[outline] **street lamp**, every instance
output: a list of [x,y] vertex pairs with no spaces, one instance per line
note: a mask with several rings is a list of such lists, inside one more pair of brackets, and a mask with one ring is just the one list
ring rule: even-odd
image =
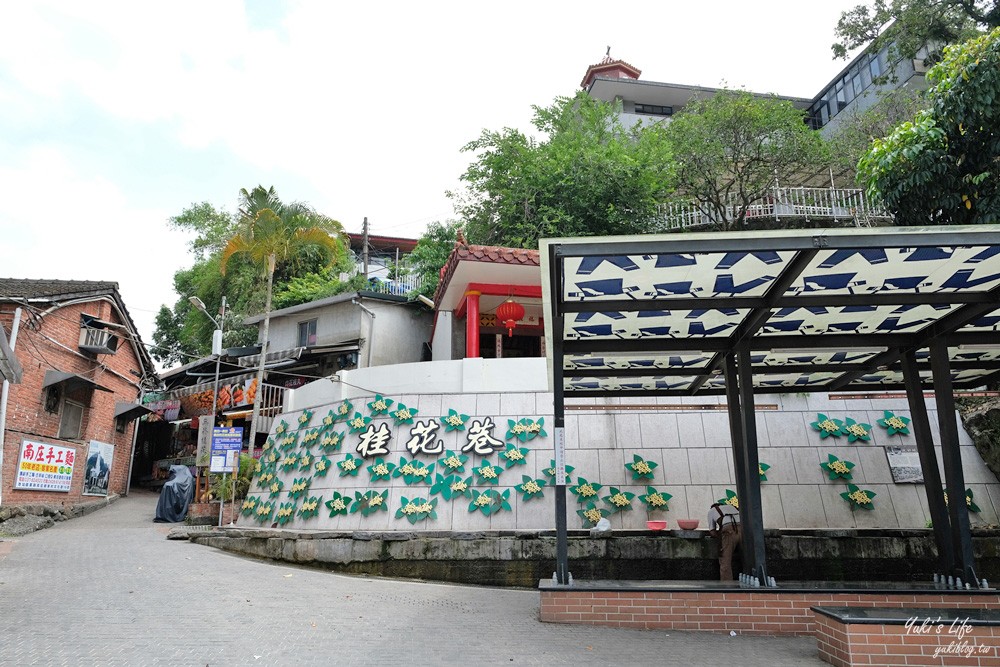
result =
[[[213,434],[217,423],[216,419],[217,413],[217,401],[219,390],[220,369],[222,350],[222,340],[226,303],[226,298],[222,295],[218,321],[208,312],[205,305],[198,296],[190,296],[189,301],[195,308],[203,313],[217,327],[213,333],[212,352],[216,359],[216,364],[213,388],[212,419]],[[220,496],[219,526],[222,526],[223,508],[224,502]],[[234,487],[235,485],[235,472],[234,474]]]

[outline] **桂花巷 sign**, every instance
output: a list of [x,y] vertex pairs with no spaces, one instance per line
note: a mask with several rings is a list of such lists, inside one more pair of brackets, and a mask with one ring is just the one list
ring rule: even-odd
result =
[[17,466],[14,489],[61,492],[70,492],[71,487],[76,453],[74,449],[23,439]]
[[233,427],[223,428],[217,427],[213,429],[212,435],[210,461],[210,472],[235,472],[238,465],[243,439],[243,427]]

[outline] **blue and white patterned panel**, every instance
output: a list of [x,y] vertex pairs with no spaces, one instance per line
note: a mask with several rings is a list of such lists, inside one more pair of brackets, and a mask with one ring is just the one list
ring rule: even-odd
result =
[[867,294],[893,292],[911,292],[987,291],[1000,284],[1000,273],[996,272],[996,261],[988,261],[1000,252],[1000,247],[980,246],[976,247],[905,248],[840,250],[821,251],[787,291],[786,295],[807,294]]
[[[962,332],[1000,331],[1000,310],[996,310],[983,316],[958,330]],[[1000,337],[998,337],[998,347],[1000,347]]]
[[838,351],[831,349],[830,351],[821,353],[813,352],[757,352],[751,353],[751,362],[753,366],[782,367],[803,365],[854,364],[862,364],[883,350],[857,351]]
[[819,385],[823,385],[840,376],[839,373],[822,372],[824,373],[801,373],[754,375],[754,387],[792,388],[799,387],[805,388]]
[[647,378],[581,378],[564,381],[564,389],[567,394],[577,391],[606,391],[610,392],[625,391],[655,391],[668,390],[683,391],[690,387],[695,378],[689,377],[658,377],[654,376]]
[[598,257],[568,258],[564,260],[564,293],[561,298],[566,301],[594,301],[629,298],[634,299],[669,299],[673,297],[762,296],[794,253],[788,252],[763,251],[701,254],[613,255]]
[[707,309],[694,311],[670,311],[666,310],[627,312],[593,312],[569,314],[564,318],[563,340],[630,340],[664,338],[728,337],[750,311],[746,309]]
[[627,354],[611,354],[588,356],[569,355],[565,357],[563,367],[567,370],[590,369],[599,370],[628,369],[703,368],[711,361],[713,355],[694,352],[660,355],[635,353]]
[[822,308],[784,308],[774,310],[759,335],[781,335],[793,333],[812,334],[845,334],[912,333],[920,330],[942,317],[956,307],[948,305],[927,306],[902,305],[898,306],[853,306]]

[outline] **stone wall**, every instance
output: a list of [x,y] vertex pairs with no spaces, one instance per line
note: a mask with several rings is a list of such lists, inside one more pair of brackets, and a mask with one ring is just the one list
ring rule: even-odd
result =
[[[544,392],[385,395],[390,413],[403,404],[414,412],[412,424],[397,424],[390,415],[376,415],[354,434],[343,420],[325,428],[324,418],[337,415],[341,402],[314,404],[302,425],[303,409],[289,411],[274,421],[287,424],[288,433],[269,435],[274,447],[264,453],[264,471],[272,470],[282,488],[273,497],[258,475],[249,492],[259,507],[268,502],[273,510],[258,521],[241,517],[240,526],[280,526],[297,529],[353,530],[542,530],[554,528],[554,491],[545,472],[552,462],[552,394]],[[894,484],[884,448],[891,445],[915,447],[913,435],[891,435],[876,423],[888,411],[909,417],[906,399],[836,400],[825,394],[757,396],[757,430],[761,462],[770,465],[761,488],[765,529],[878,529],[925,528],[930,517],[922,484]],[[594,499],[596,508],[614,509],[606,499],[613,488],[631,495],[630,509],[610,515],[612,529],[643,530],[648,519],[664,519],[672,529],[680,518],[698,518],[705,529],[708,505],[735,489],[728,419],[720,397],[619,400],[569,400],[566,422],[567,464],[572,467],[571,486],[586,482],[602,485]],[[483,456],[470,454],[459,479],[468,480],[469,494],[442,494],[443,454],[412,453],[407,447],[416,425],[437,423],[451,412],[467,416],[462,430],[448,431],[441,425],[431,443],[460,454],[475,423],[493,422],[492,436],[504,445],[526,450],[523,462],[507,460],[502,452]],[[966,481],[981,512],[972,515],[973,526],[995,525],[1000,504],[1000,486],[963,428],[958,429]],[[875,494],[873,510],[852,509],[840,494],[848,489],[846,480],[831,480],[820,466],[830,454],[855,463],[852,483]],[[870,425],[870,441],[847,442],[847,436],[822,438],[811,425],[821,415]],[[369,457],[357,463],[357,474],[342,474],[337,465],[349,455],[359,460],[365,437],[374,442],[376,433],[388,434],[386,455]],[[509,425],[525,418],[542,423],[545,434],[523,442],[508,433]],[[405,500],[434,503],[434,515],[414,524],[399,513]],[[318,438],[333,433],[343,434],[342,444],[326,456],[329,473],[319,475],[315,463],[324,457]],[[649,512],[640,499],[650,487],[671,495],[668,511]],[[358,495],[371,491],[383,495],[385,511],[351,512]],[[488,515],[472,504],[483,491],[496,491],[507,503]],[[636,479],[626,467],[637,456],[657,464],[651,480]],[[372,395],[350,398],[349,417],[371,418]],[[409,484],[399,470],[415,461],[434,470]],[[569,527],[586,527],[577,512],[587,506],[569,494]],[[486,461],[501,469],[494,485],[472,471]],[[540,497],[524,500],[524,479],[547,482]],[[386,479],[374,479],[370,469],[379,460],[397,469]],[[346,513],[333,516],[326,505],[336,494],[348,501]],[[319,501],[313,517],[299,513],[308,501]],[[296,499],[289,494],[294,484],[309,484]],[[299,458],[290,470],[279,464],[307,454],[307,466]],[[938,418],[930,401],[932,425]],[[318,440],[306,447],[310,433]],[[278,520],[282,508],[288,520]],[[290,434],[291,444],[281,445]]]

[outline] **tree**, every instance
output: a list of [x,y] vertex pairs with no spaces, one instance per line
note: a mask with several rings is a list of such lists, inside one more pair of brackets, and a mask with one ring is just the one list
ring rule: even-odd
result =
[[409,264],[421,278],[421,285],[419,293],[429,297],[435,293],[440,279],[440,270],[445,264],[454,247],[458,232],[461,226],[461,222],[452,220],[445,222],[431,222],[408,257]]
[[808,128],[804,121],[804,113],[789,102],[773,96],[759,97],[745,91],[721,90],[710,98],[691,100],[666,128],[676,164],[676,182],[680,194],[697,202],[722,231],[745,228],[749,207],[765,198],[775,183],[788,183],[802,171],[813,169],[826,162],[824,146],[818,132]]
[[593,99],[582,91],[572,98],[559,97],[547,108],[534,107],[533,125],[542,137],[537,140],[509,127],[498,132],[485,130],[461,150],[478,156],[461,178],[467,185],[465,192],[448,193],[456,203],[456,210],[467,224],[466,233],[471,242],[534,248],[541,237],[645,233],[659,201],[669,192],[672,164],[662,125],[624,127],[619,118],[620,106]]
[[346,250],[345,238],[346,234],[339,222],[317,213],[305,204],[296,202],[286,204],[281,201],[273,187],[266,190],[260,185],[250,191],[241,190],[238,229],[237,234],[230,238],[223,249],[220,260],[220,272],[224,276],[233,257],[242,256],[266,275],[266,292],[260,358],[257,374],[249,443],[251,454],[255,445],[263,379],[268,343],[274,276],[279,266],[293,265],[300,262],[304,249],[313,251],[312,257],[325,257],[328,264],[334,264]]
[[905,121],[912,120],[918,111],[926,107],[925,91],[912,87],[902,87],[878,92],[877,102],[862,111],[843,112],[835,131],[828,139],[831,161],[841,168],[855,170],[860,159],[869,151],[874,140],[886,136],[897,126]]
[[884,139],[877,140],[859,163],[859,175],[871,195],[882,200],[896,215],[897,225],[942,224],[972,224],[994,222],[1000,217],[1000,27],[983,36],[945,49],[943,60],[927,73],[932,86],[927,93],[929,108],[918,113],[912,122],[903,123]]
[[835,33],[838,40],[832,47],[835,58],[846,58],[850,50],[870,44],[870,52],[875,53],[887,47],[890,62],[915,57],[920,49],[926,45],[939,47],[973,37],[979,30],[1000,27],[1000,0],[874,0],[871,5],[860,4],[841,14]]

